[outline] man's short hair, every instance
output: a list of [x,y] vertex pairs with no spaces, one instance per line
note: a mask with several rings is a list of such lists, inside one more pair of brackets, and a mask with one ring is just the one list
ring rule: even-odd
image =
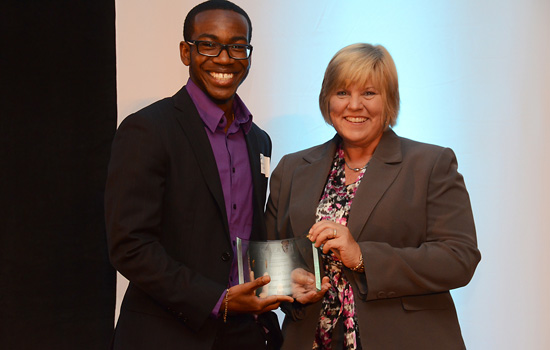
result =
[[246,20],[248,24],[248,42],[251,43],[252,30],[252,26],[251,21],[248,15],[242,8],[235,4],[229,1],[225,0],[210,0],[199,4],[190,10],[185,19],[183,32],[184,40],[188,41],[192,40],[192,37],[194,28],[195,18],[199,13],[210,10],[227,10],[235,12],[242,15]]

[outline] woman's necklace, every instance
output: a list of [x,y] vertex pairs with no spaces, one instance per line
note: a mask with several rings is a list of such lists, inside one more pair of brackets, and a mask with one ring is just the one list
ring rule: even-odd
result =
[[344,157],[344,161],[347,167],[351,170],[355,172],[358,172],[367,168],[370,162],[370,160],[362,167],[354,168],[350,166],[349,165],[345,159]]

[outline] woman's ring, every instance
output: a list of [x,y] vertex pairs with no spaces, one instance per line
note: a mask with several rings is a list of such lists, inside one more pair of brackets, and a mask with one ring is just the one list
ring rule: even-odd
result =
[[337,236],[337,230],[335,229],[333,229],[333,238],[336,238]]

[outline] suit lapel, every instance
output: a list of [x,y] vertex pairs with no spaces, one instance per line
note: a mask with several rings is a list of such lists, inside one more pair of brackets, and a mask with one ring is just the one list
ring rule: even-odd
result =
[[334,155],[340,138],[336,135],[333,139],[326,143],[321,147],[317,148],[303,157],[304,163],[297,167],[293,175],[292,193],[290,195],[290,220],[295,236],[305,236],[315,221],[315,215],[317,207],[325,186],[327,178],[331,168]]
[[383,195],[396,178],[401,169],[402,156],[399,138],[392,130],[388,130],[384,134],[362,179],[354,198],[349,217],[348,228],[357,242],[362,232],[364,227],[377,203],[379,202]]
[[220,209],[223,219],[226,232],[229,233],[228,222],[223,193],[215,158],[207,135],[204,129],[204,125],[193,102],[187,92],[185,86],[173,96],[174,105],[179,112],[174,114],[184,133],[190,141],[191,146],[199,167],[199,169],[207,183],[208,186]]
[[251,240],[259,240],[266,236],[265,232],[265,225],[262,225],[264,208],[264,201],[262,197],[262,192],[264,187],[261,182],[261,176],[265,176],[261,173],[260,154],[260,150],[256,133],[254,127],[252,127],[249,132],[245,135],[252,177],[253,189],[253,227],[251,235]]

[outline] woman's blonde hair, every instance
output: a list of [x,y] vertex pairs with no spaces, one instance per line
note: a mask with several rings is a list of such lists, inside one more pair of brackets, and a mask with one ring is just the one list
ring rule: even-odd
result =
[[384,129],[396,124],[400,103],[397,72],[394,61],[388,51],[382,45],[374,45],[363,43],[357,43],[345,47],[338,51],[331,60],[326,69],[319,97],[319,104],[321,112],[325,120],[328,124],[332,125],[330,117],[329,106],[330,97],[339,89],[347,87],[352,84],[357,84],[361,86],[366,86],[368,82],[373,85],[379,90],[384,101]]

